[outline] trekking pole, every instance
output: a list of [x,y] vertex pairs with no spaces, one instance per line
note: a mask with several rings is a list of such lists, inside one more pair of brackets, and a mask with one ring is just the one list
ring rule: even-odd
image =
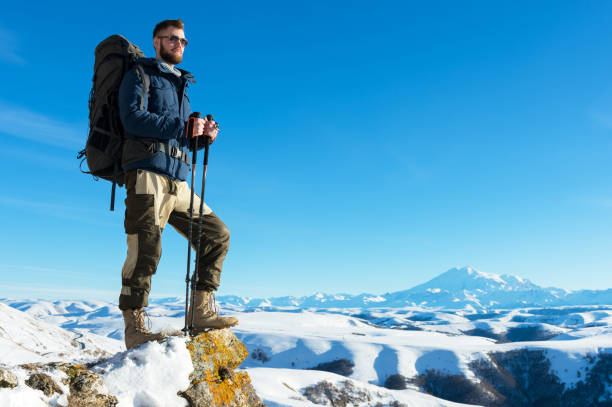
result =
[[[201,189],[199,213],[197,242],[196,247],[196,262],[191,283],[192,290],[191,294],[192,302],[195,295],[196,287],[198,280],[198,276],[199,258],[201,239],[203,214],[204,210],[204,201],[205,185],[209,152],[210,142],[211,141],[210,136],[206,135],[204,143],[205,153],[203,163],[202,188]],[[189,328],[190,333],[193,329],[194,312],[192,312]],[[207,120],[209,121],[213,121],[213,116],[208,113]]]
[[[195,196],[194,188],[194,184],[197,158],[198,142],[199,137],[195,137],[194,144],[194,149],[192,155],[191,193],[189,212],[189,223],[187,249],[187,269],[185,282],[186,282],[185,318],[185,325],[182,331],[183,331],[187,337],[189,331],[188,322],[189,296],[190,271],[191,253],[191,247],[193,218],[194,194]],[[195,122],[197,118],[200,118],[201,114],[200,112],[194,112],[189,117],[186,136],[189,144],[194,138],[194,132]]]

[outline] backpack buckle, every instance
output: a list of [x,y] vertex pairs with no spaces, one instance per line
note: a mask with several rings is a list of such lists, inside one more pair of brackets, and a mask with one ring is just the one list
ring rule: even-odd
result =
[[160,143],[156,140],[154,140],[148,147],[148,151],[153,154],[158,152],[161,151],[161,147]]

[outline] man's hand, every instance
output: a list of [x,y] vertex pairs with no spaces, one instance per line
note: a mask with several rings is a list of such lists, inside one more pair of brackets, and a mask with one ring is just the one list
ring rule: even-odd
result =
[[194,132],[195,136],[209,136],[211,139],[211,143],[214,142],[217,137],[219,129],[218,124],[213,120],[208,120],[205,118],[199,118],[195,120]]

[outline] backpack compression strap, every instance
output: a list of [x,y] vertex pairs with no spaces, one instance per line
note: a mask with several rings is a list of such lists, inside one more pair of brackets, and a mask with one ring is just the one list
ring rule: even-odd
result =
[[146,74],[142,65],[140,64],[136,64],[136,66],[137,72],[139,76],[143,83],[142,95],[139,110],[144,110],[144,102],[149,92],[150,84],[150,79],[149,75]]
[[[150,87],[150,77],[146,74],[142,65],[140,64],[135,64],[137,74],[143,82],[142,93],[139,110],[144,110],[144,103],[145,99],[148,95]],[[111,194],[110,210],[114,212],[114,204],[116,192],[116,187],[119,176],[119,163],[115,161],[114,168],[113,180]]]

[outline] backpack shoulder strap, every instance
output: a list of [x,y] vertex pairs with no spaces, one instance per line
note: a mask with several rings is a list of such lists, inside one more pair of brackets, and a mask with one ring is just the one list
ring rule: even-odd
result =
[[137,72],[141,79],[143,83],[142,94],[139,111],[140,110],[144,110],[144,102],[146,97],[148,97],[149,90],[150,86],[150,78],[148,74],[147,75],[142,65],[142,64],[137,63],[135,66],[137,70]]

